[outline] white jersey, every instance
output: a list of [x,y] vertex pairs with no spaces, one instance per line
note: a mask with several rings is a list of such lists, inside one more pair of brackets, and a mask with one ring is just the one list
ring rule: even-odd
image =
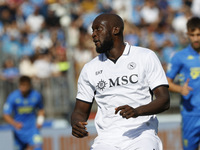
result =
[[[119,144],[120,138],[124,141],[127,138],[126,133],[128,136],[128,138],[133,138],[136,132],[134,130],[139,128],[142,129],[144,124],[149,126],[157,131],[157,121],[156,116],[140,116],[136,118],[132,118],[128,119],[123,118],[119,114],[115,114],[115,108],[124,105],[128,105],[134,108],[143,105],[150,103],[153,99],[150,91],[157,87],[161,85],[168,85],[165,73],[158,58],[157,57],[154,52],[148,49],[140,47],[132,46],[127,43],[122,56],[121,55],[115,63],[107,58],[105,54],[101,54],[92,60],[84,66],[81,72],[78,82],[78,86],[77,99],[87,102],[92,103],[93,99],[95,99],[98,105],[98,110],[95,119],[95,124],[97,131],[98,135],[97,139],[101,139],[105,141],[107,137],[109,143],[115,144]],[[133,136],[130,135],[134,132]]]

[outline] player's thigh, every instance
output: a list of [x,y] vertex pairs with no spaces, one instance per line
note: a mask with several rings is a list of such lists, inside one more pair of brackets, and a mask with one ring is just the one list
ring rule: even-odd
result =
[[20,150],[25,149],[27,145],[22,141],[18,135],[14,134],[14,150]]
[[131,150],[135,149],[140,150],[163,150],[161,141],[153,139],[153,140],[150,138],[144,138],[144,139],[139,141],[129,148],[126,150]]
[[99,144],[91,147],[90,150],[119,150],[119,149],[110,145],[105,144],[101,143],[103,144]]
[[153,132],[148,132],[148,131],[144,134],[140,135],[140,137],[139,137],[128,147],[124,149],[129,150],[135,150],[133,149],[142,150],[163,150],[163,146],[161,141],[159,137]]
[[193,150],[197,149],[200,142],[200,118],[197,116],[182,116],[182,139],[183,149],[186,150]]
[[36,132],[32,132],[29,137],[29,139],[27,143],[31,149],[32,148],[34,150],[42,150],[42,146],[43,140],[42,142],[42,137],[38,131],[34,131]]

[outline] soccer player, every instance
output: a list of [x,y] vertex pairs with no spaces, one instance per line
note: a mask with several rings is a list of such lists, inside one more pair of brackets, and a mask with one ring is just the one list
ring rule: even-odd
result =
[[[19,89],[18,89],[14,91],[9,95],[5,104],[4,103],[3,112],[3,116],[5,120],[6,121],[13,126],[14,130],[15,144],[15,150],[26,150],[24,149],[33,150],[42,150],[42,139],[38,129],[41,128],[41,127],[44,121],[44,112],[41,94],[32,88],[31,84],[31,80],[32,79],[27,76],[21,76],[19,80]],[[14,116],[11,115],[14,114]]]
[[[200,85],[200,18],[196,17],[193,17],[188,20],[187,25],[187,33],[190,43],[187,47],[180,51],[175,54],[170,63],[168,69],[167,73],[167,77],[169,84],[169,90],[175,92],[181,93],[181,105],[182,127],[182,142],[184,150],[197,150],[200,143],[200,89],[199,91]],[[180,84],[174,81],[174,80],[177,75]]]
[[[92,60],[84,66],[79,77],[78,84],[78,89],[75,107],[71,117],[72,135],[78,138],[86,137],[88,134],[86,126],[88,117],[91,109],[93,100],[96,100],[98,106],[98,110],[95,119],[95,124],[98,135],[95,139],[93,145],[91,146],[91,150],[131,150],[135,149],[156,150],[162,150],[162,143],[157,135],[158,121],[155,114],[160,113],[168,109],[169,109],[170,102],[167,78],[159,60],[153,51],[140,47],[132,46],[124,42],[123,35],[124,23],[121,17],[115,14],[101,14],[93,21],[92,28],[93,32],[92,37],[96,47],[96,51],[101,54]],[[153,95],[154,94],[155,98],[153,101]]]

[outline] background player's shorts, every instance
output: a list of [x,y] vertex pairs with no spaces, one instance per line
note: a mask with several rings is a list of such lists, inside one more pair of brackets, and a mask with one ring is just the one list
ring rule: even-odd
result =
[[24,131],[24,134],[14,134],[15,142],[15,150],[20,150],[24,149],[27,145],[33,146],[34,148],[34,150],[42,150],[42,138],[40,134],[39,135],[39,131],[35,130],[35,131],[30,132],[32,133],[26,133],[28,132]]
[[186,150],[194,150],[199,147],[198,146],[200,142],[200,118],[199,116],[183,115],[182,116],[182,139],[183,149]]
[[143,133],[141,135],[134,139],[128,139],[130,140],[126,141],[126,144],[120,142],[118,146],[114,146],[103,143],[104,142],[98,143],[96,144],[91,147],[91,150],[101,150],[105,149],[114,150],[135,150],[133,149],[142,150],[163,150],[163,148],[162,143],[160,139],[157,135],[154,130],[145,130],[147,131],[143,131]]

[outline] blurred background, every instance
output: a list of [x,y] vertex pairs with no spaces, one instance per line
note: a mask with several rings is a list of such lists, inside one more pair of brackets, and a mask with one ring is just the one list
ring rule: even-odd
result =
[[[70,116],[75,103],[76,91],[76,85],[79,74],[84,64],[89,61],[97,55],[91,36],[91,24],[95,17],[102,13],[116,13],[124,19],[125,23],[125,31],[124,33],[125,41],[133,45],[146,47],[155,51],[161,62],[165,71],[169,62],[171,57],[178,51],[185,47],[189,43],[186,36],[186,23],[188,18],[192,16],[200,16],[200,0],[101,0],[0,0],[0,110],[2,110],[3,105],[9,93],[17,88],[17,80],[20,75],[27,75],[32,78],[34,87],[43,94],[46,114],[46,119],[42,133],[44,137],[45,146],[44,149],[53,150],[61,149],[70,150],[78,149],[85,150],[96,135],[93,123],[94,116],[97,108],[96,103],[94,103],[89,121],[91,121],[91,136],[80,141],[71,137],[70,122]],[[161,124],[160,129],[160,134],[161,138],[164,142],[165,149],[171,150],[180,149],[180,136],[179,95],[171,92],[171,108],[159,116]],[[2,111],[0,111],[0,139],[7,136],[12,145],[12,135],[9,128],[2,118]],[[77,147],[77,141],[82,143],[82,148]],[[168,140],[172,137],[171,142]],[[87,146],[84,147],[85,142]],[[9,148],[4,149],[9,150]]]

